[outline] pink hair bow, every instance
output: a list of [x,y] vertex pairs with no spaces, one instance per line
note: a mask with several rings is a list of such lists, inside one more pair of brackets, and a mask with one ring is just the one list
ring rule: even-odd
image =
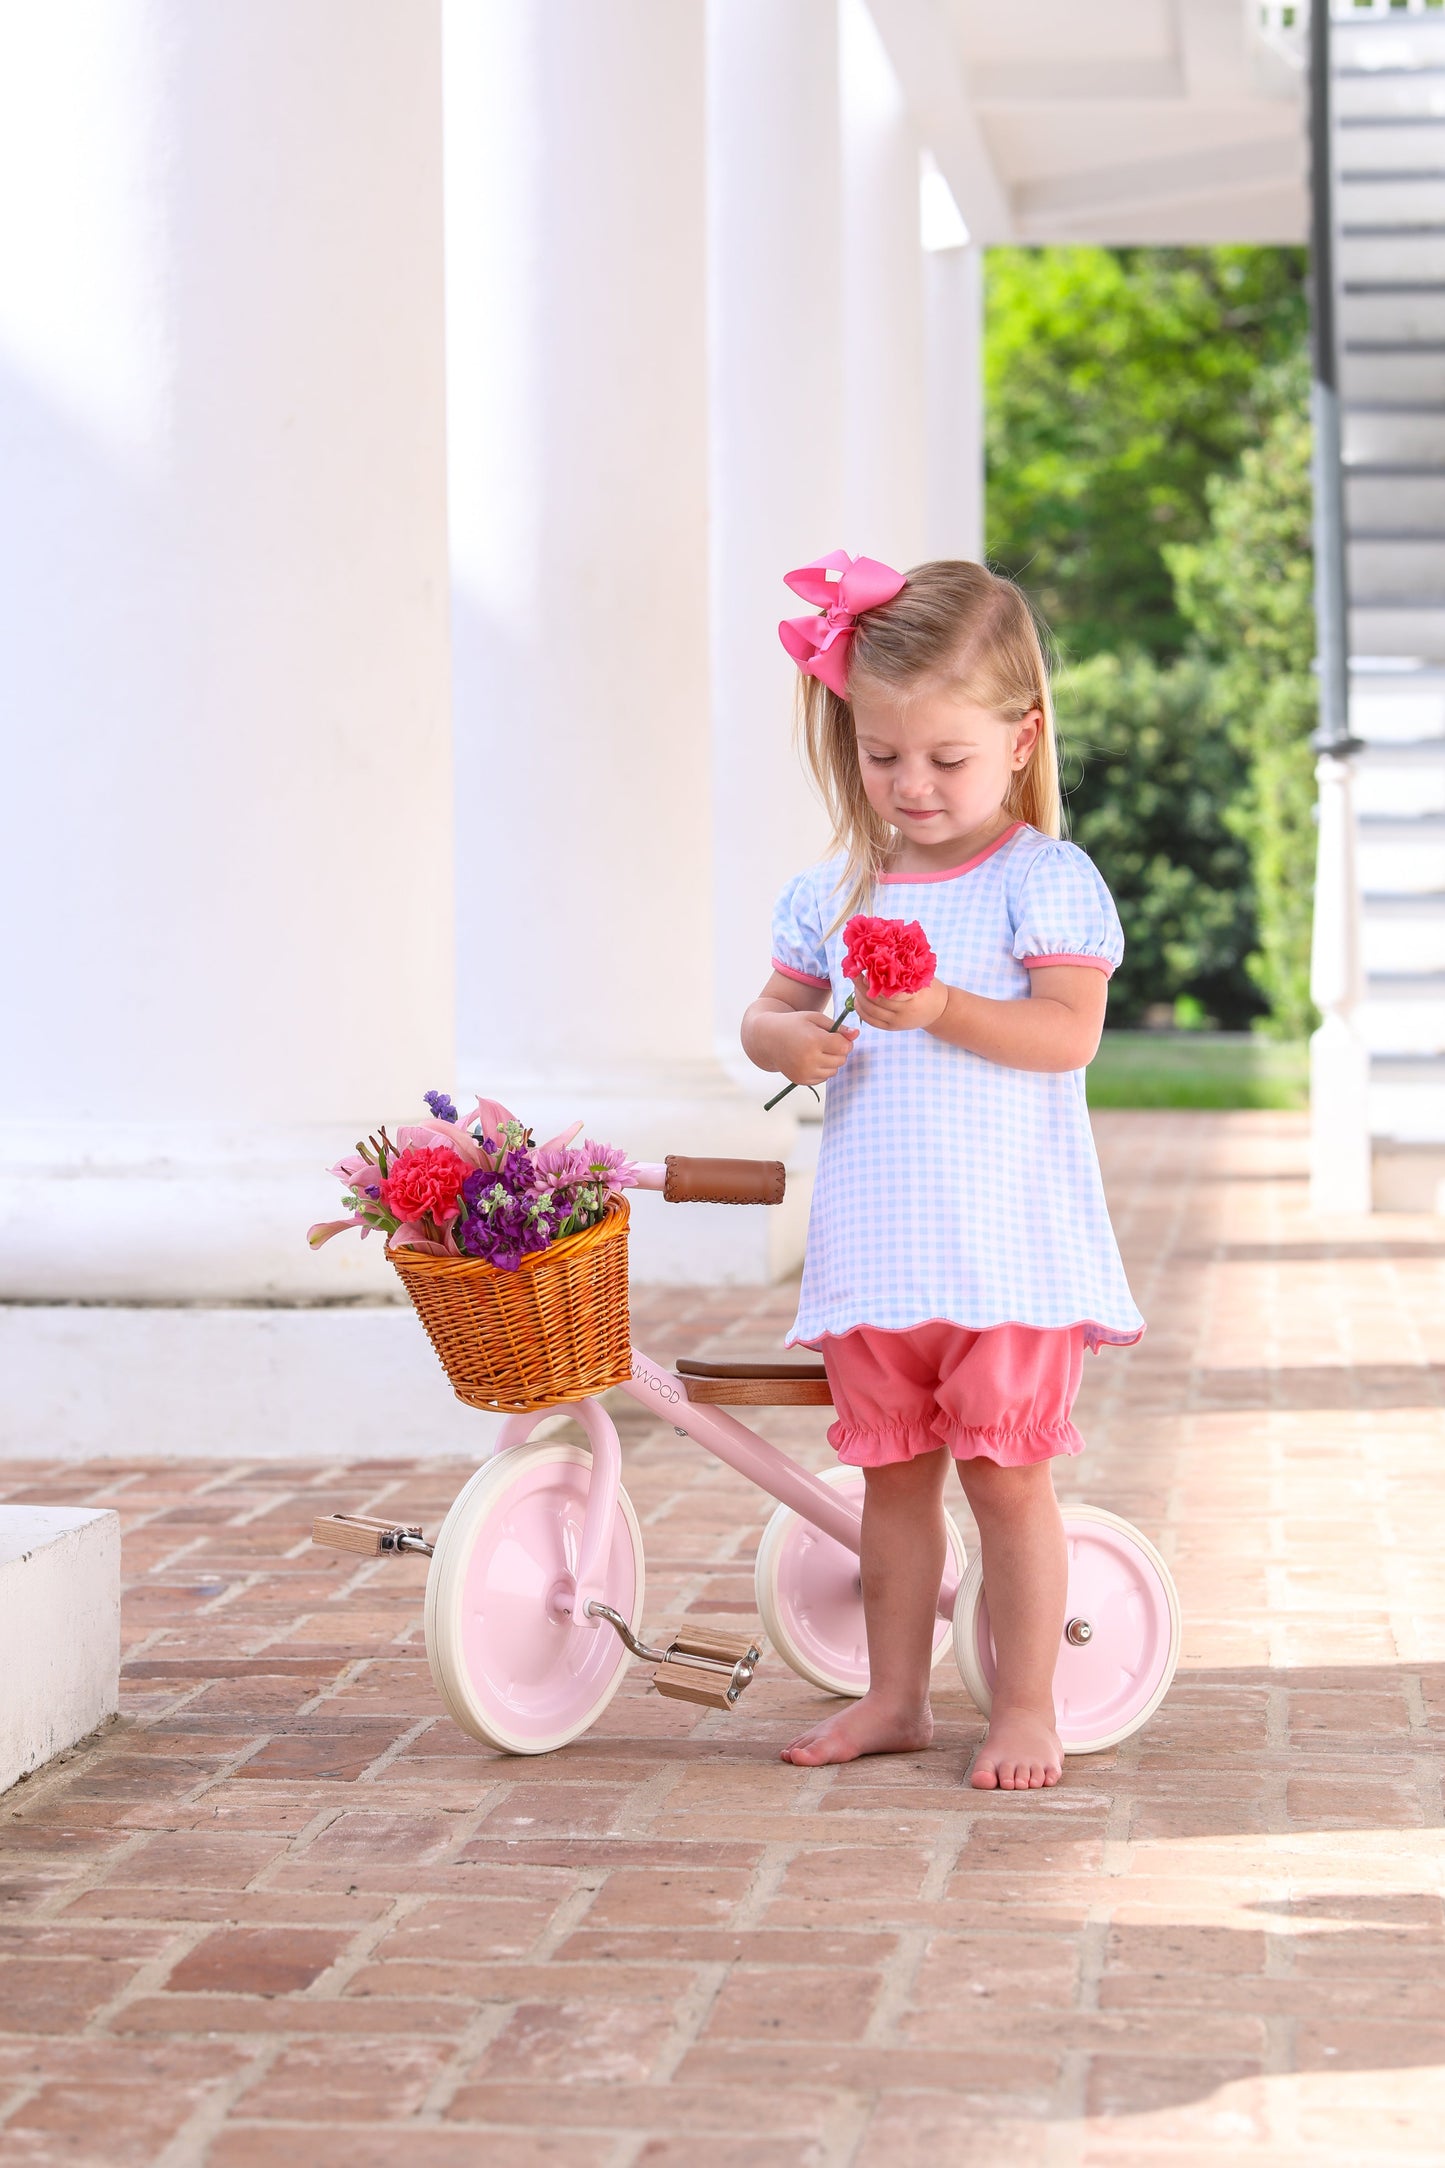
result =
[[803,672],[819,679],[842,699],[846,699],[850,648],[858,614],[892,600],[907,583],[903,574],[867,557],[851,558],[841,548],[784,576],[786,585],[802,598],[818,606],[823,614],[780,621],[779,632],[784,647]]

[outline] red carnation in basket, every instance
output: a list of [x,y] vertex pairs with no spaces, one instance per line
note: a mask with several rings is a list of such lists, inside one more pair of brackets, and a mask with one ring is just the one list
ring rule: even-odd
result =
[[876,1000],[916,994],[931,984],[937,971],[937,959],[919,923],[856,915],[845,926],[844,973],[850,980],[864,979],[870,997]]
[[409,1146],[392,1161],[390,1171],[380,1184],[380,1198],[387,1211],[401,1222],[412,1222],[430,1213],[441,1227],[457,1217],[461,1189],[472,1169],[466,1160],[446,1146]]

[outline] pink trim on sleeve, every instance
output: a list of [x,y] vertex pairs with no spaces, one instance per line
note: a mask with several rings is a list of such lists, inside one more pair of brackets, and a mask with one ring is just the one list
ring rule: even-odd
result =
[[775,957],[771,959],[773,969],[787,978],[814,988],[828,988],[832,983],[827,977],[815,977],[786,965]]
[[1083,966],[1101,970],[1108,977],[1113,975],[1116,966],[1105,957],[1094,955],[1059,953],[1025,956],[1019,960],[1026,969],[1053,966]]

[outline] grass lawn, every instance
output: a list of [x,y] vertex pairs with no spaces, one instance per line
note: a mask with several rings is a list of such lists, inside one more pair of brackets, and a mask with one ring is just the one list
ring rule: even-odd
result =
[[1111,1108],[1235,1108],[1304,1109],[1308,1103],[1308,1049],[1304,1042],[1274,1042],[1246,1034],[1106,1030],[1098,1055],[1088,1071],[1087,1093],[1091,1106]]

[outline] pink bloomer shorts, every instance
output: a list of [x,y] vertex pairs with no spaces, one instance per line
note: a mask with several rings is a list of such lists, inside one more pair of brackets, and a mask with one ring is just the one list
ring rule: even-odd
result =
[[867,1468],[894,1464],[946,1447],[957,1460],[984,1457],[1007,1467],[1080,1453],[1084,1441],[1069,1418],[1081,1379],[1085,1337],[1083,1324],[1052,1330],[1009,1324],[978,1331],[934,1321],[902,1332],[863,1327],[819,1341],[837,1417],[827,1434],[843,1463]]

